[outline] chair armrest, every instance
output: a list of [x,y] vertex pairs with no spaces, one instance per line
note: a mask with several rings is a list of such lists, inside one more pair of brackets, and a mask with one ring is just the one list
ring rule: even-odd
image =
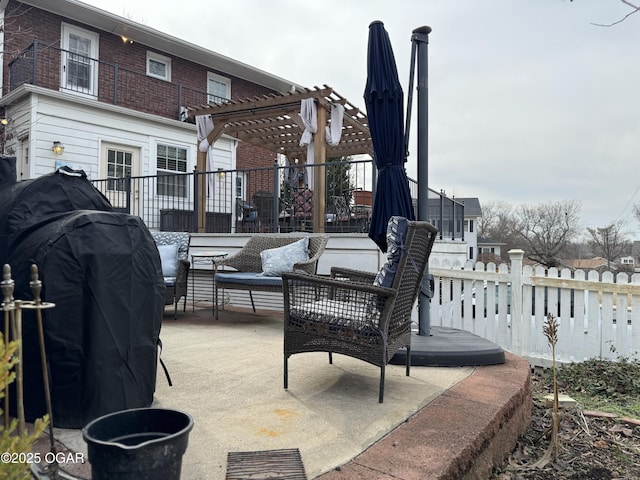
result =
[[359,292],[370,295],[377,295],[383,297],[395,297],[396,293],[394,289],[390,288],[346,281],[334,279],[326,276],[306,274],[302,273],[284,272],[282,276],[283,289],[289,290],[293,287],[306,286],[344,291]]
[[252,269],[248,264],[247,260],[247,256],[241,250],[231,255],[224,258],[218,258],[214,259],[215,265],[218,270],[222,267],[230,267],[236,270],[241,271],[255,271],[255,268]]
[[303,261],[295,263],[293,266],[293,271],[301,271],[301,270],[310,274],[315,274],[316,270],[316,266],[318,259],[320,255],[319,254],[315,256]]
[[297,263],[293,265],[293,271],[299,271],[301,270],[309,274],[316,274],[317,270],[317,264],[322,254],[324,253],[326,245],[328,241],[328,237],[323,239],[318,247],[316,252],[307,260],[302,261]]
[[376,273],[334,266],[331,269],[331,278],[343,280],[347,280],[353,282],[368,284],[372,284],[376,276]]

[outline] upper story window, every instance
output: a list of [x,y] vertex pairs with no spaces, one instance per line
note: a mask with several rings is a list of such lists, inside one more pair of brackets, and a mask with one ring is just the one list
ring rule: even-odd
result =
[[82,29],[76,26],[63,23],[62,28],[61,73],[60,77],[61,83],[60,88],[66,91],[91,96],[97,95],[98,62],[98,47],[99,37],[97,33]]
[[465,232],[473,233],[474,231],[474,220],[465,220],[464,225]]
[[207,76],[207,83],[208,103],[220,103],[231,98],[231,82],[228,78],[209,72]]
[[170,58],[151,51],[147,51],[147,75],[167,81],[171,81],[171,60]]

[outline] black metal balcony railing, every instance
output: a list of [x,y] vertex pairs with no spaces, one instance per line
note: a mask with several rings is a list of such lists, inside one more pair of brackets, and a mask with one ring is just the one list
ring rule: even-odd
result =
[[226,99],[215,97],[206,92],[187,87],[179,83],[173,83],[122,67],[117,64],[108,63],[52,46],[42,44],[36,40],[9,63],[9,89],[13,90],[26,83],[58,91],[64,91],[81,94],[99,101],[128,108],[147,113],[180,120],[182,106],[224,102]]
[[[313,200],[314,192],[305,187],[304,174],[325,175],[324,217],[321,227],[326,233],[368,233],[375,180],[370,159],[365,161],[333,162],[300,168],[276,165],[263,168],[239,170],[224,170],[150,176],[102,179],[93,181],[94,186],[108,198],[116,210],[141,217],[149,228],[165,231],[181,231],[219,233],[264,232],[314,231]],[[440,238],[463,239],[464,206],[458,202],[429,189],[429,221],[440,228]],[[410,188],[416,205],[417,183],[410,179]]]

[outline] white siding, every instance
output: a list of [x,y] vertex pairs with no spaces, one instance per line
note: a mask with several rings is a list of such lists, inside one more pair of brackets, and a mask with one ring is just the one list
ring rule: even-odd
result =
[[[101,178],[104,174],[99,161],[102,142],[124,145],[140,149],[140,175],[156,175],[155,153],[156,143],[164,143],[189,149],[189,172],[196,164],[197,151],[195,126],[150,115],[133,113],[129,110],[56,92],[45,92],[41,91],[28,97],[11,110],[15,132],[25,135],[30,128],[32,166],[30,170],[30,177],[36,177],[54,172],[57,161],[69,164],[72,168],[83,169],[91,179]],[[232,140],[224,138],[216,142],[214,168],[235,169],[235,151]],[[57,156],[51,150],[54,141],[60,141],[64,146],[64,154]],[[17,136],[7,145],[17,149]]]

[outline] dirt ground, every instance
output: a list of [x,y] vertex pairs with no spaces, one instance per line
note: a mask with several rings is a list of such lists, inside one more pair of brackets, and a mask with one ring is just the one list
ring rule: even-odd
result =
[[551,391],[540,375],[533,374],[534,403],[530,428],[520,439],[508,460],[494,470],[492,480],[640,480],[640,427],[633,422],[597,414],[597,412],[586,412],[577,407],[561,411],[561,421],[559,433],[559,454],[556,462],[547,452],[550,442],[550,433],[552,422],[551,408],[546,406],[545,402],[539,399]]

